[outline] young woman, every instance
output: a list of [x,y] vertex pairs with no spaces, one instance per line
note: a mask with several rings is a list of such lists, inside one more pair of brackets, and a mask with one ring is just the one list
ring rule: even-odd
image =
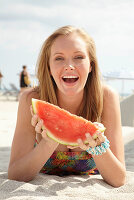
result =
[[[19,104],[17,122],[11,151],[11,155],[8,172],[8,178],[20,181],[29,181],[33,179],[37,173],[41,171],[45,173],[61,175],[61,176],[69,174],[95,174],[100,173],[104,180],[109,184],[115,187],[118,187],[124,184],[126,175],[124,159],[124,149],[121,129],[120,108],[118,95],[113,90],[102,83],[98,67],[94,42],[90,36],[82,30],[71,26],[65,26],[54,32],[43,44],[37,65],[38,68],[37,75],[39,82],[39,86],[24,93],[21,98]],[[47,101],[61,107],[74,114],[79,115],[93,122],[101,122],[107,128],[104,134],[100,133],[97,140],[93,140],[89,133],[85,133],[88,141],[88,145],[85,145],[81,139],[78,139],[78,146],[74,148],[74,147],[62,145],[47,137],[46,130],[41,129],[43,122],[37,117],[39,116],[33,114],[31,107],[31,98],[35,98]],[[91,150],[95,150],[96,146],[100,149],[99,155],[93,154]],[[102,151],[102,142],[104,145],[105,152]]]

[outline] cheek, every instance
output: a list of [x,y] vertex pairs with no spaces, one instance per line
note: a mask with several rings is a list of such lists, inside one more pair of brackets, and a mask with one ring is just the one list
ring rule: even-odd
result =
[[55,81],[56,82],[57,82],[59,75],[58,70],[55,70],[55,68],[50,68],[50,73],[53,78]]
[[55,77],[54,72],[52,67],[50,67],[49,72],[50,70],[50,75],[54,78],[52,79],[56,79],[53,77]]
[[84,73],[90,73],[91,71],[91,66],[89,58],[88,60],[87,58],[83,64],[83,66],[82,66],[84,71],[86,72]]
[[88,64],[82,66],[81,71],[85,76],[89,76],[87,75],[91,72],[91,68],[90,63],[86,63]]
[[50,73],[53,78],[55,79],[55,75],[56,76],[54,71],[51,69],[50,68]]
[[55,67],[51,61],[50,63],[50,73],[54,78],[55,74]]
[[60,77],[61,73],[62,75],[63,69],[62,65],[56,64],[51,64],[50,67],[50,72],[54,79],[55,76],[56,78]]

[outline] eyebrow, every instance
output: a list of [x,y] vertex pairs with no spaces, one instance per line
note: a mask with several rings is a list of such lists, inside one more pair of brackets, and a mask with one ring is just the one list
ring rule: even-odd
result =
[[77,52],[73,52],[76,53],[85,53],[81,51],[75,51]]
[[[64,55],[64,54],[60,52],[57,52],[52,55],[54,56],[58,54]],[[79,51],[75,51],[74,53],[82,53],[84,52],[77,50]]]
[[64,55],[62,54],[64,53],[57,52],[52,55],[54,56],[58,54]]

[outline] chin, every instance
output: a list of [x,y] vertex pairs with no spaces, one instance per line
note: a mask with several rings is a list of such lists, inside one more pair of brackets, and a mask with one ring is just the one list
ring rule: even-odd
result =
[[74,89],[70,90],[65,90],[64,89],[63,94],[69,97],[75,97],[75,96],[83,94],[83,91],[85,90],[75,90],[77,89],[73,90]]

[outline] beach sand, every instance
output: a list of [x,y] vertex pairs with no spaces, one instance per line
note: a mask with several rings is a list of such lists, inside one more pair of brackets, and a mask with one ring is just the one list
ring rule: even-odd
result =
[[36,199],[45,200],[43,199],[56,200],[60,199],[67,200],[90,200],[101,200],[106,199],[113,200],[117,199],[118,200],[133,200],[134,198],[134,155],[133,151],[134,147],[134,127],[122,127],[123,136],[124,140],[125,148],[125,159],[127,171],[127,180],[125,185],[119,188],[114,188],[110,186],[104,182],[100,175],[90,176],[77,176],[61,177],[46,175],[38,174],[33,181],[27,183],[10,180],[8,180],[7,176],[7,172],[9,160],[12,141],[15,128],[16,121],[17,115],[18,102],[12,101],[0,101],[0,199],[19,200],[24,199],[32,200]]

